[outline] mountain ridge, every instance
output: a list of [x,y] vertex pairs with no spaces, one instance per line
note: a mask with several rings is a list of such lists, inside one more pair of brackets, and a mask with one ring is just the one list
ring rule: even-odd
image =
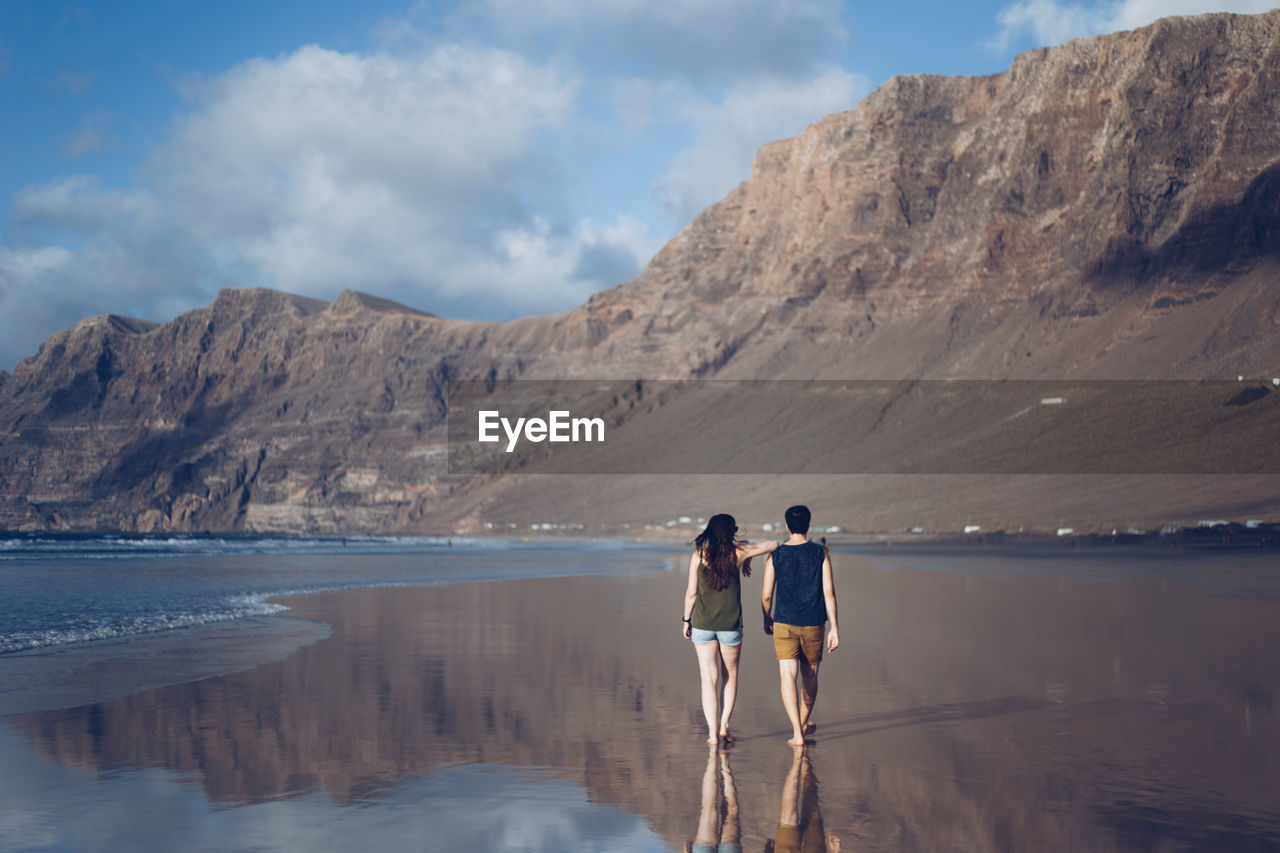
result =
[[[371,295],[346,290],[331,302],[262,289],[222,290],[211,304],[161,324],[102,314],[56,334],[0,381],[0,527],[13,529],[225,530],[414,532],[482,529],[489,517],[528,522],[551,506],[616,524],[665,512],[676,482],[618,485],[450,477],[444,455],[448,384],[452,379],[583,378],[1211,378],[1276,375],[1280,352],[1280,154],[1268,144],[1280,127],[1280,10],[1256,16],[1214,15],[1176,19],[1021,54],[1006,72],[984,77],[895,77],[853,109],[820,119],[798,136],[763,145],[747,179],[673,238],[638,276],[566,312],[502,322],[451,321]],[[1066,488],[1059,480],[1054,503],[1014,502],[998,489],[959,490],[951,499],[1000,524],[1105,523],[1089,487]],[[1234,479],[1205,491],[1200,506],[1280,512],[1273,483]],[[711,479],[686,490],[690,500],[712,505],[735,500],[763,514],[769,488]],[[881,485],[845,479],[808,490],[829,504],[859,505]],[[873,524],[893,528],[931,495],[907,483]],[[1149,521],[1196,509],[1184,496],[1166,495],[1130,515]],[[1113,482],[1111,515],[1125,510],[1142,488]]]
[[[1235,264],[1248,269],[1263,245],[1275,256],[1274,170],[1278,161],[1257,130],[1274,126],[1277,13],[1261,16],[1216,15],[1161,21],[1143,30],[1093,37],[1020,55],[1007,73],[975,78],[899,77],[874,91],[856,109],[823,118],[797,137],[764,145],[747,180],[670,242],[637,280],[595,297],[589,302],[610,329],[610,314],[663,316],[660,296],[677,285],[668,270],[687,276],[688,288],[718,297],[787,295],[771,302],[803,319],[825,314],[833,297],[866,307],[844,331],[857,338],[936,306],[938,294],[954,306],[971,299],[984,312],[1005,302],[1039,301],[1059,318],[1095,315],[1124,301],[1126,286],[1141,282],[1155,294],[1150,303],[1225,286]],[[1205,231],[1222,243],[1238,234],[1260,235],[1243,246],[1227,246],[1206,270],[1177,278],[1159,274],[1183,262],[1190,246],[1209,244]],[[1151,100],[1175,78],[1197,81],[1202,95]],[[1067,144],[1092,138],[1098,162]],[[1213,210],[1225,206],[1216,219],[1187,221],[1195,212]],[[1133,54],[1165,56],[1165,62],[1134,63]],[[721,333],[721,348],[737,350],[740,339]],[[1166,125],[1179,132],[1166,140],[1153,131]],[[1189,225],[1184,242],[1171,241],[1181,223]],[[1249,197],[1249,181],[1261,189]]]

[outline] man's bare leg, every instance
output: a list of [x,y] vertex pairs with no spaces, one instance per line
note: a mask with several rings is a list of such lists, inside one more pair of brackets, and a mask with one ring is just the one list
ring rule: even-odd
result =
[[799,806],[799,784],[801,769],[801,764],[804,750],[797,747],[794,751],[792,764],[784,782],[781,800],[779,825],[798,827],[800,821]]
[[784,707],[793,729],[793,734],[787,743],[793,746],[804,746],[803,732],[800,722],[796,680],[799,668],[798,660],[793,659],[779,660],[780,684],[780,690]]
[[732,646],[720,645],[720,653],[724,666],[724,681],[721,716],[719,728],[719,736],[727,740],[731,738],[729,727],[729,722],[735,706],[738,681],[738,668],[741,645]]
[[719,698],[719,681],[721,668],[719,644],[715,639],[703,644],[694,644],[700,668],[701,694],[702,705],[708,728],[708,744],[719,744],[717,725]]
[[810,718],[818,691],[818,664],[810,664],[807,659],[802,658],[797,662],[802,685],[799,712],[800,730],[805,734],[812,734],[816,729],[816,725],[811,722]]

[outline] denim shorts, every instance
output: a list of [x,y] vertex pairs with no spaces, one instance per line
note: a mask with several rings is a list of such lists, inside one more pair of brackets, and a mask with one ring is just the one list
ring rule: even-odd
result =
[[694,644],[704,644],[716,639],[721,645],[734,646],[741,644],[743,637],[743,630],[719,631],[712,631],[691,627],[691,638]]

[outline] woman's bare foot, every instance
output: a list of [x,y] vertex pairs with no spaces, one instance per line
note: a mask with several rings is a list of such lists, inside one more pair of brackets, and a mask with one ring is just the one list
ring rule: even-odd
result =
[[803,730],[805,735],[810,735],[816,732],[816,724],[812,722],[807,722]]
[[734,743],[736,739],[728,730],[726,730],[719,733],[719,738],[727,745]]
[[805,746],[806,742],[803,736],[799,733],[795,733],[787,742],[791,747],[797,748]]
[[708,737],[707,742],[709,745],[718,746],[720,742],[720,738],[715,733],[711,733]]

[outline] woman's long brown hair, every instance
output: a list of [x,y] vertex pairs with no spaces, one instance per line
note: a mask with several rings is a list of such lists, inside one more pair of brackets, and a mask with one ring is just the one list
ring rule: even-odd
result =
[[716,514],[708,522],[706,529],[694,539],[694,546],[699,555],[710,586],[717,590],[724,589],[729,583],[731,575],[738,571],[737,540],[737,527],[734,518],[727,514]]

